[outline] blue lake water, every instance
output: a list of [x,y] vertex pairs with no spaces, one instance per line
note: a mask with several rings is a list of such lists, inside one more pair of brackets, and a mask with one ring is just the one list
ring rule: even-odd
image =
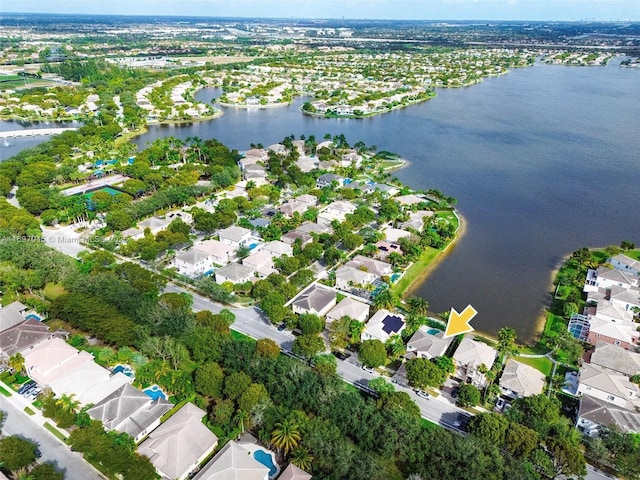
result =
[[[361,140],[382,150],[397,152],[412,162],[395,175],[415,189],[436,188],[458,199],[458,209],[466,220],[467,233],[427,280],[415,292],[428,300],[434,313],[472,305],[480,312],[472,324],[479,330],[493,335],[504,325],[514,326],[521,338],[532,339],[536,333],[536,324],[548,299],[551,273],[564,256],[582,246],[603,246],[627,240],[640,244],[639,199],[636,191],[640,181],[640,69],[621,69],[614,61],[607,67],[585,68],[539,65],[514,71],[468,88],[438,90],[438,98],[415,106],[367,119],[324,119],[305,116],[298,111],[304,100],[299,98],[291,106],[274,109],[224,109],[224,115],[216,120],[187,125],[155,126],[135,141],[140,146],[162,136],[216,138],[237,150],[247,150],[250,143],[273,144],[288,135],[313,134],[321,140],[325,133],[344,134],[351,143]],[[220,91],[207,88],[196,95],[200,101],[208,101]]]

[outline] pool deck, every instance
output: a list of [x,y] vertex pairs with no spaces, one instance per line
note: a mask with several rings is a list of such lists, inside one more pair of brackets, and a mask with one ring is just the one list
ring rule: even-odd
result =
[[275,453],[263,446],[257,444],[257,439],[251,435],[244,434],[239,443],[245,450],[249,451],[254,459],[253,455],[256,450],[261,450],[267,453],[271,456],[273,464],[276,468],[276,472],[268,477],[271,479],[277,478],[281,471],[281,467],[277,464]]

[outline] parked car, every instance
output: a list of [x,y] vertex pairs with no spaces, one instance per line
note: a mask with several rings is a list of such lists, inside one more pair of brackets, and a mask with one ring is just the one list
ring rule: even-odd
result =
[[365,371],[369,373],[376,373],[375,369],[372,368],[365,365],[363,365],[362,368]]
[[417,389],[418,390],[415,390],[416,395],[422,398],[429,399],[430,397],[429,393],[428,393],[425,391]]
[[286,327],[286,323],[282,322],[279,326],[278,324],[277,330],[279,331],[283,331]]
[[18,393],[21,394],[22,394],[35,385],[35,382],[33,381],[28,381],[28,382],[24,384],[18,389]]
[[344,352],[338,351],[334,351],[332,352],[335,357],[341,360],[345,360],[351,356],[350,354]]

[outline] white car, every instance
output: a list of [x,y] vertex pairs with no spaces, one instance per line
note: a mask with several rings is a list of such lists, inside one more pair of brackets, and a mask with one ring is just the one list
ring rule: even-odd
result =
[[429,399],[430,397],[429,393],[425,392],[427,391],[420,390],[416,390],[415,392],[417,396],[421,397],[422,398]]
[[376,373],[374,368],[369,367],[368,367],[364,365],[363,364],[362,369],[365,371],[369,373]]

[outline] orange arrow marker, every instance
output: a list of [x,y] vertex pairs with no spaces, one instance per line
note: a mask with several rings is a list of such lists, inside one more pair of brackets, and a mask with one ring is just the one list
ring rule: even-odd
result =
[[468,323],[479,313],[469,304],[461,313],[458,313],[452,306],[446,329],[442,338],[446,338],[461,334],[467,333],[476,330]]

